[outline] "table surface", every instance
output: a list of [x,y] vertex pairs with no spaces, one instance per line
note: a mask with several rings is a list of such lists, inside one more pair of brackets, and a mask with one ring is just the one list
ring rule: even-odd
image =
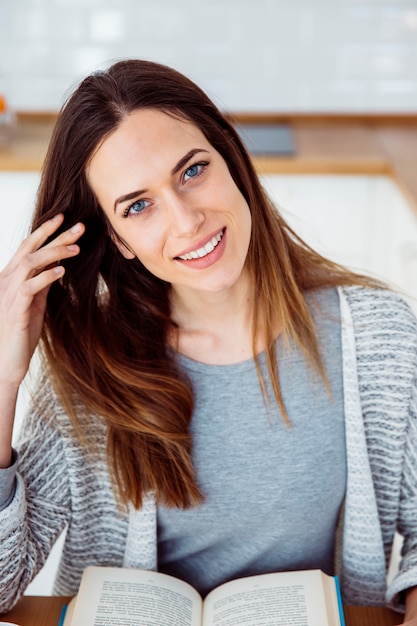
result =
[[[58,626],[59,619],[63,605],[69,601],[69,598],[59,597],[24,596],[13,610],[0,616],[0,626],[2,621],[9,621],[14,622],[20,626]],[[387,609],[371,607],[345,607],[346,626],[396,626],[402,623],[403,616]]]

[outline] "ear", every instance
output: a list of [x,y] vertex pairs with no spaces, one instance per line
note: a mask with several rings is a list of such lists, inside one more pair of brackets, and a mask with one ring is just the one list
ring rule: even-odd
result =
[[122,240],[113,232],[111,232],[110,236],[113,242],[116,246],[124,258],[130,260],[135,258],[136,256]]

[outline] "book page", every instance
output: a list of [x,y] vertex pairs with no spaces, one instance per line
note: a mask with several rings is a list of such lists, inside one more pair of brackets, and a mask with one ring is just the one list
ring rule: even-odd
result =
[[84,573],[70,623],[74,626],[136,626],[140,623],[149,626],[161,626],[165,624],[172,626],[201,626],[202,601],[198,593],[189,585],[170,576],[151,571],[123,568],[88,567]]
[[[210,593],[206,598],[203,616],[203,626],[242,626],[246,625],[277,626],[340,626],[338,612],[333,616],[327,617],[327,606],[336,606],[334,599],[328,604],[325,599],[322,582],[323,573],[319,570],[288,572],[248,577],[227,583]],[[336,596],[334,583],[329,588],[330,593]]]

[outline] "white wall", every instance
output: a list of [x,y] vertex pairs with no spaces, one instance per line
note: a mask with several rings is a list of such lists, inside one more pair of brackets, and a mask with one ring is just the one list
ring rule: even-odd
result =
[[226,110],[291,111],[417,111],[417,0],[211,0],[205,3],[188,0],[0,0],[0,71],[5,75],[7,92],[14,108],[28,110],[54,110],[59,107],[68,88],[82,76],[111,59],[123,57],[142,57],[172,65],[196,80]]

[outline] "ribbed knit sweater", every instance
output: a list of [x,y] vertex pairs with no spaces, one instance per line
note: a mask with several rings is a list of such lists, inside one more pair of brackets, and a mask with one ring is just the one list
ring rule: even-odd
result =
[[[387,291],[351,287],[339,290],[341,302],[346,438],[348,473],[346,494],[336,558],[345,603],[382,605],[386,602],[401,610],[401,591],[417,583],[417,323],[407,304],[399,296]],[[85,428],[87,445],[81,446],[68,419],[47,381],[43,381],[23,428],[19,447],[18,478],[14,498],[0,514],[0,612],[10,609],[42,566],[59,534],[66,528],[66,538],[55,585],[55,593],[65,595],[76,594],[84,567],[93,564],[157,569],[157,542],[156,505],[151,493],[140,511],[119,511],[110,482],[106,460],[106,428],[98,417],[92,416]],[[404,536],[404,554],[398,575],[386,591],[386,572],[396,529]]]

